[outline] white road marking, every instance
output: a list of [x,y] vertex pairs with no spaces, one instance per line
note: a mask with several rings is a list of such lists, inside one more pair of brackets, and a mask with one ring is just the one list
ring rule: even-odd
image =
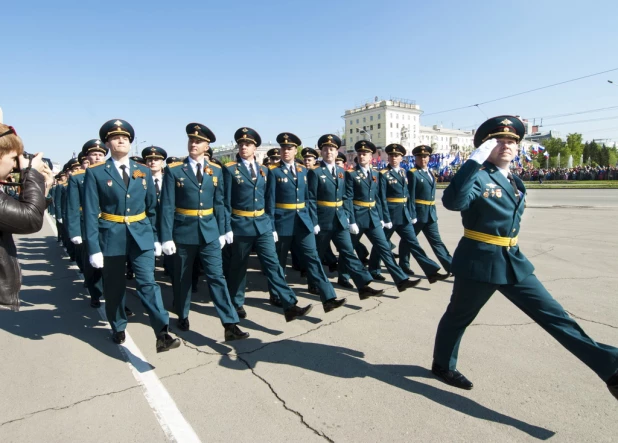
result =
[[[199,443],[200,439],[179,410],[176,404],[134,341],[127,330],[125,331],[126,337],[125,343],[119,347],[134,377],[142,389],[144,395],[168,440],[180,443]],[[106,316],[103,303],[97,310],[110,331],[109,323]],[[56,236],[57,232],[54,219],[46,212],[46,218]],[[76,272],[83,279],[77,268]]]

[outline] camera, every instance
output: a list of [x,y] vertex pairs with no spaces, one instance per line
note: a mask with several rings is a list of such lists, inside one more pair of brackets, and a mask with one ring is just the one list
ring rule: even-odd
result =
[[35,154],[31,154],[31,153],[24,152],[23,155],[23,157],[29,160],[32,160],[34,158]]

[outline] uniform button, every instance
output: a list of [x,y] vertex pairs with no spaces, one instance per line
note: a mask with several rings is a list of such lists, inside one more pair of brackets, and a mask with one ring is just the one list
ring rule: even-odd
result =
[[372,198],[368,199],[371,200],[372,200]]
[[126,209],[127,212],[130,212],[130,209]]
[[199,216],[200,220],[202,217],[203,216]]
[[200,206],[203,206],[203,203],[200,203]]
[[297,199],[297,203],[299,201],[298,197]]
[[513,233],[516,232],[516,229],[513,229],[512,231]]
[[202,190],[198,191],[201,193],[202,193]]
[[258,201],[258,199],[253,199],[256,201]]
[[130,195],[128,193],[126,197],[129,198],[130,198]]

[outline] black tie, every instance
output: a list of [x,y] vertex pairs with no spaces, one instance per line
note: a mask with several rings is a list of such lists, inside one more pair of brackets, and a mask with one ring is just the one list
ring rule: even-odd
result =
[[295,182],[295,176],[294,169],[294,165],[290,165],[289,170],[292,178]]
[[369,169],[367,173],[367,178],[370,185],[371,185],[372,177],[371,171]]
[[404,172],[403,168],[402,170],[401,168],[399,172],[400,174],[400,175],[402,178],[405,177]]
[[160,190],[159,179],[157,178],[154,180],[155,184],[156,194],[158,195],[160,194]]
[[197,171],[196,175],[198,183],[201,185],[202,183],[203,177],[201,164],[199,163],[197,163]]
[[251,177],[252,180],[255,181],[257,179],[253,164],[254,163],[250,163],[249,166]]
[[126,187],[127,187],[128,190],[130,180],[129,175],[128,175],[126,170],[127,166],[125,165],[121,165],[120,167],[122,170],[122,177]]
[[335,180],[337,177],[336,171],[336,167],[333,167],[332,171],[332,175]]
[[519,200],[519,191],[517,187],[512,174],[510,173],[508,173],[507,177],[512,187],[513,187],[514,193],[516,200]]

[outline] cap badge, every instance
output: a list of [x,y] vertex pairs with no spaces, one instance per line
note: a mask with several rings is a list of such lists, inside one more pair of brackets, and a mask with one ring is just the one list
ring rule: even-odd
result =
[[508,119],[504,119],[504,120],[500,122],[500,124],[507,125],[512,125],[512,122],[509,120]]
[[327,139],[330,140],[332,140],[333,139],[331,135],[328,135]]
[[247,128],[242,128],[242,132],[246,132],[244,133],[248,132],[248,129]]
[[116,120],[114,123],[114,125],[118,126],[122,126],[122,122],[120,120]]
[[201,129],[199,125],[197,125],[193,127],[195,128],[194,129],[197,131],[199,131]]

